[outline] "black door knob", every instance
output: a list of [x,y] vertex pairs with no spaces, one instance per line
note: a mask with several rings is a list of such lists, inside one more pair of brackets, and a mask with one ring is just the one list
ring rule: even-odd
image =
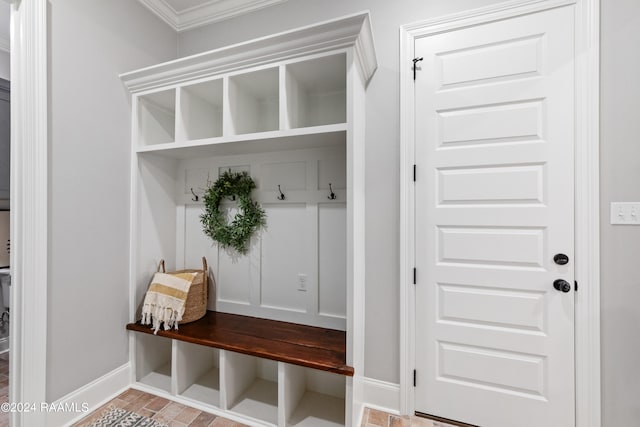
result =
[[554,288],[559,291],[566,293],[570,292],[571,288],[571,285],[566,280],[560,279],[558,279],[554,281]]
[[555,255],[553,259],[556,264],[561,265],[565,265],[569,262],[569,258],[566,254],[560,253],[559,253]]

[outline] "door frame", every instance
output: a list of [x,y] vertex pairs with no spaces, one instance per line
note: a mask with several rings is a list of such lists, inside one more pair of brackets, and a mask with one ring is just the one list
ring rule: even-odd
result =
[[576,427],[601,427],[600,320],[599,172],[599,35],[600,15],[599,0],[514,0],[485,7],[405,25],[400,28],[400,168],[401,174],[400,219],[400,410],[402,414],[413,414],[415,407],[415,391],[413,385],[413,372],[415,365],[415,324],[413,270],[415,263],[415,206],[413,178],[415,159],[415,108],[413,74],[411,67],[416,39],[451,30],[565,6],[573,6],[575,11],[575,100],[576,104],[575,185],[575,277],[580,287],[575,297],[575,411]]
[[[12,280],[10,342],[11,359],[9,377],[9,401],[38,405],[46,401],[47,359],[47,334],[48,226],[48,31],[48,0],[11,0],[11,90],[12,94],[11,113],[11,262]],[[33,412],[16,411],[11,413],[11,425],[15,427],[46,426],[46,411],[37,410]]]

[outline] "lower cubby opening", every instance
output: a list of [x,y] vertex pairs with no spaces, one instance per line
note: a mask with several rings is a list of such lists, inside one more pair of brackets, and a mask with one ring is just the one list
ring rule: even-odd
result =
[[345,425],[345,399],[346,381],[344,376],[294,365],[283,364],[285,372],[283,377],[284,381],[284,400],[282,404],[287,427],[336,427]]
[[214,348],[206,347],[200,345],[183,342],[176,342],[177,347],[176,358],[176,369],[177,391],[178,395],[206,404],[220,407],[220,389],[219,350]]
[[348,377],[354,374],[353,368],[346,365],[345,332],[216,312],[208,312],[202,319],[181,326],[179,330],[160,330],[156,336],[149,327],[136,323],[127,324],[127,329],[135,331],[136,363],[136,378],[138,382],[186,400],[247,419],[249,425],[264,425],[298,427],[328,427],[345,426],[345,394]]
[[278,369],[277,362],[233,352],[224,352],[225,376],[227,400],[227,409],[242,415],[277,425],[278,421]]
[[139,383],[171,393],[171,368],[172,340],[170,339],[149,335],[138,334],[136,337],[136,378]]

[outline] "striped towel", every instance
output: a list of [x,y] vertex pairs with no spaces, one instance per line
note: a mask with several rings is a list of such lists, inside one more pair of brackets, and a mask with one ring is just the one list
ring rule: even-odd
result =
[[198,273],[196,272],[174,273],[161,273],[159,272],[154,275],[152,282],[147,291],[142,308],[142,325],[153,325],[155,335],[163,322],[166,331],[172,327],[178,330],[178,322],[181,321],[185,310],[185,304],[190,286]]

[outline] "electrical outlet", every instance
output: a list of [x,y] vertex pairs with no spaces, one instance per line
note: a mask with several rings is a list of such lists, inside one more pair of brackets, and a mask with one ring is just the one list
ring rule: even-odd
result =
[[640,225],[640,202],[611,202],[610,223],[613,224]]
[[305,274],[300,273],[299,275],[298,273],[298,290],[301,291],[307,291],[307,275]]

